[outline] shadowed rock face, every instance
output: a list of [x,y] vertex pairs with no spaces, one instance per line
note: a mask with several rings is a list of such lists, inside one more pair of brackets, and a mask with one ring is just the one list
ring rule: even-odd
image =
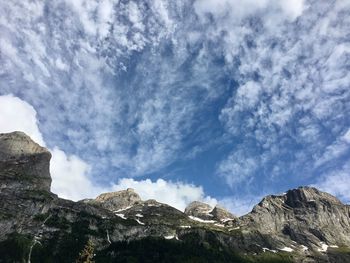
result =
[[42,147],[36,143],[28,136],[22,132],[11,132],[13,133],[0,134],[0,181],[1,179],[0,189],[5,188],[14,188],[12,189],[20,188],[21,190],[28,189],[41,190],[50,191],[51,182],[51,178],[49,170],[49,163],[51,158],[51,154],[46,148]]

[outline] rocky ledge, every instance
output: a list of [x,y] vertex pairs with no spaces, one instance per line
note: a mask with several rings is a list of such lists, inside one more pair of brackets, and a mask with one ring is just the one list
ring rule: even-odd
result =
[[213,207],[197,201],[190,204],[184,212],[154,200],[142,200],[133,189],[103,194],[94,199],[77,202],[60,199],[50,191],[51,178],[49,172],[50,153],[21,132],[0,135],[0,262],[75,262],[86,246],[94,250],[94,262],[329,262],[350,262],[350,208],[331,195],[310,187],[302,187],[290,190],[284,194],[267,196],[246,215],[237,217],[219,206]]

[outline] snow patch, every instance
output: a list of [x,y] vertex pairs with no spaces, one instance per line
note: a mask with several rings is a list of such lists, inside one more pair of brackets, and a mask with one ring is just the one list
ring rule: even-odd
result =
[[127,210],[133,207],[131,206],[127,206],[129,207],[122,208],[115,211],[114,212],[116,213]]
[[328,247],[333,248],[340,248],[336,245],[331,245]]
[[235,220],[232,218],[224,218],[220,220],[220,221],[224,223],[230,221]]
[[145,204],[149,207],[159,207],[162,205],[158,204]]
[[192,227],[188,225],[182,225],[184,226],[180,226],[180,228],[188,229]]
[[197,221],[203,223],[214,223],[217,221],[213,220],[204,220],[193,216],[189,216],[189,218],[195,221]]
[[293,249],[289,247],[285,247],[280,249],[279,250],[287,252],[292,252],[293,250]]
[[262,248],[263,250],[263,252],[269,251],[274,253],[278,253],[276,252],[278,251],[267,248]]
[[173,239],[176,237],[174,235],[170,235],[168,236],[164,236],[164,238],[168,240]]
[[328,248],[328,245],[323,242],[320,242],[321,248],[318,249],[319,252],[326,252]]
[[143,215],[138,213],[139,214],[134,215],[137,217],[143,217]]
[[124,214],[116,213],[115,214],[115,215],[123,219],[127,219]]
[[141,222],[139,219],[135,218],[135,222],[136,221],[141,225],[145,225],[145,223]]

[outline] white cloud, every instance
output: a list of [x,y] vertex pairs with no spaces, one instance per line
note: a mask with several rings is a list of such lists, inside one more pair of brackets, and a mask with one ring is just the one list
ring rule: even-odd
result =
[[322,155],[318,158],[317,159],[314,166],[318,167],[328,162],[333,161],[349,152],[350,150],[350,129],[347,130],[347,131],[342,134],[331,144],[326,147],[322,153]]
[[160,202],[168,204],[182,211],[183,211],[188,204],[193,201],[202,201],[207,203],[213,206],[215,206],[217,202],[216,199],[210,197],[205,195],[202,187],[184,183],[182,182],[176,182],[166,181],[162,179],[159,179],[153,182],[149,179],[136,181],[137,180],[126,178],[121,178],[117,184],[112,186],[112,189],[116,191],[121,190],[128,188],[133,188],[140,196],[144,200],[151,199],[155,199]]
[[[344,38],[347,33],[348,16],[342,15],[349,11],[345,5],[340,6],[334,3],[306,5],[303,1],[268,1],[280,5],[281,9],[289,10],[291,16],[298,16],[298,20],[278,21],[278,27],[271,28],[266,24],[272,16],[272,8],[256,22],[253,18],[250,25],[242,23],[239,28],[223,28],[228,32],[223,40],[226,52],[230,55],[239,59],[239,69],[235,76],[239,83],[238,91],[233,91],[232,96],[222,110],[219,118],[228,133],[246,147],[241,148],[247,160],[254,159],[258,162],[261,168],[259,175],[260,179],[271,179],[272,169],[277,172],[277,176],[298,176],[301,167],[303,167],[302,177],[306,178],[312,175],[312,170],[329,161],[342,157],[349,149],[344,128],[348,126],[349,117],[344,114],[350,110],[349,97],[350,74],[347,69],[348,65],[349,48]],[[253,166],[243,162],[230,165],[234,159],[231,152],[222,163],[229,171],[242,170],[241,176],[231,171],[232,181],[241,178],[254,178],[256,169],[246,169]],[[253,93],[241,87],[252,81],[257,82],[261,88],[259,92]],[[322,18],[314,15],[323,12]],[[219,27],[225,25],[218,20]],[[222,165],[218,165],[218,171],[222,170]],[[257,94],[249,100],[251,94]],[[247,109],[250,104],[255,106]],[[259,154],[253,154],[254,150]]]
[[293,20],[301,15],[306,7],[305,5],[305,1],[303,0],[274,0],[274,2],[278,4],[281,8],[285,14],[286,14]]
[[91,168],[88,164],[75,155],[68,155],[63,151],[56,147],[51,150],[52,156],[50,164],[50,169],[52,180],[51,191],[59,195],[59,197],[76,201],[84,198],[88,198],[93,197],[105,190],[101,187],[94,186],[88,176],[88,175]]
[[[1,56],[0,60],[1,92],[18,94],[40,110],[40,116],[56,116],[44,119],[42,131],[50,140],[50,145],[79,150],[81,159],[91,163],[92,176],[113,176],[108,172],[113,169],[116,179],[124,174],[136,176],[160,170],[183,155],[183,145],[191,132],[200,130],[196,119],[204,108],[215,108],[218,93],[222,101],[227,97],[221,80],[231,78],[238,82],[239,89],[232,92],[232,97],[221,111],[220,120],[231,140],[243,144],[242,154],[248,161],[233,156],[234,146],[221,167],[231,185],[253,178],[257,163],[263,167],[269,162],[275,163],[274,172],[285,171],[291,161],[295,167],[304,167],[299,160],[313,164],[315,156],[320,156],[330,143],[322,135],[329,134],[337,138],[348,118],[343,114],[349,112],[349,76],[348,64],[349,46],[345,43],[349,25],[348,6],[344,1],[315,1],[309,8],[304,0],[244,0],[200,0],[194,1],[194,8],[201,21],[192,12],[192,1],[177,1],[157,0],[149,2],[146,9],[144,2],[108,0],[51,1],[47,4],[15,0],[0,2],[2,37],[0,41]],[[252,139],[261,157],[257,157],[249,143]],[[223,67],[220,63],[222,54],[226,60]],[[72,163],[67,153],[62,159]],[[290,158],[287,162],[274,162]],[[295,145],[296,150],[287,151]],[[81,168],[86,174],[90,170]],[[206,148],[200,144],[197,149]],[[220,140],[213,138],[206,141]]]
[[349,144],[350,144],[350,127],[344,134],[341,139],[345,142]]
[[321,176],[313,186],[314,186],[324,191],[332,194],[336,196],[342,200],[343,202],[348,203],[350,202],[350,183],[349,185],[350,177],[350,165],[349,163],[338,169],[336,170],[322,176]]
[[252,81],[248,81],[248,82],[238,88],[236,92],[236,97],[234,102],[239,108],[248,109],[255,106],[258,102],[260,98],[260,96],[262,89],[258,82]]
[[38,126],[37,115],[35,109],[31,105],[24,101],[10,94],[8,95],[0,96],[0,133],[6,133],[14,131],[22,131],[29,135],[33,140],[41,145],[45,146],[42,134],[40,132]]
[[[283,17],[292,20],[296,19],[297,17],[301,15],[306,7],[305,6],[304,0],[262,0],[258,1],[252,0],[246,0],[242,1],[238,0],[225,0],[221,1],[209,0],[196,0],[194,4],[195,11],[203,20],[207,14],[212,14],[217,21],[221,21],[227,23],[231,22],[238,23],[243,19],[248,16],[261,12],[267,14],[278,20],[274,22],[278,22]],[[277,18],[276,13],[279,14]],[[274,15],[270,13],[274,13]]]
[[224,177],[229,186],[233,188],[238,187],[240,183],[249,180],[254,173],[258,168],[260,163],[259,162],[259,156],[251,156],[243,149],[238,148],[234,151],[222,161],[218,164],[217,172],[220,176]]

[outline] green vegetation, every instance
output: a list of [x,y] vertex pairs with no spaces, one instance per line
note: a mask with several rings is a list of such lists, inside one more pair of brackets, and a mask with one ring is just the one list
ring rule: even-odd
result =
[[[56,215],[49,217],[45,223],[45,225],[50,226],[48,227],[53,227],[61,229],[67,229],[69,228],[71,223],[64,217],[60,217]],[[44,219],[45,220],[47,217]]]
[[79,254],[84,248],[88,241],[88,236],[97,234],[95,232],[89,229],[89,222],[85,220],[82,220],[71,224],[70,233],[65,231],[59,231],[55,232],[52,238],[48,240],[42,240],[40,245],[35,246],[32,253],[32,262],[44,263],[49,262],[74,262],[78,258]]
[[[292,262],[291,257],[288,253],[275,254],[266,252],[253,256],[242,256],[221,246],[217,241],[211,240],[212,236],[206,242],[198,243],[198,236],[190,234],[181,242],[174,240],[168,240],[153,238],[148,238],[127,242],[117,242],[102,250],[95,252],[96,256],[93,259],[95,263],[110,263],[114,262],[119,263],[139,262],[146,263],[166,262],[197,263],[222,263],[226,262],[233,263],[285,263]],[[60,231],[55,232],[53,236],[50,240],[41,240],[41,244],[36,244],[33,248],[31,260],[36,263],[75,262],[92,262],[93,249],[93,245],[88,236],[93,233],[89,230],[87,221],[81,221],[72,225],[71,233],[67,233]],[[32,237],[15,233],[8,236],[7,240],[0,243],[1,262],[7,263],[14,262],[26,262],[30,246],[32,241]]]
[[45,223],[45,225],[49,227],[53,227],[61,229],[67,229],[69,228],[71,223],[63,216],[60,216],[56,214],[46,213],[42,214],[36,214],[33,219],[40,222]]
[[32,243],[32,239],[30,236],[21,234],[20,234],[16,232],[7,236],[7,240],[0,242],[0,256],[1,254],[0,262],[8,263],[19,262],[26,262],[27,260],[28,255],[31,243]]
[[226,262],[233,263],[283,263],[294,262],[285,254],[264,253],[254,256],[241,256],[238,254],[221,247],[212,246],[207,242],[201,244],[193,243],[189,241],[181,242],[174,240],[168,240],[149,238],[137,241],[125,242],[120,242],[114,243],[104,250],[98,252],[95,258],[95,262],[118,263],[140,262],[147,263],[161,262],[188,263],[222,263]]
[[32,200],[43,201],[52,200],[54,195],[51,193],[47,191],[43,190],[27,190],[25,191],[24,192],[24,196],[28,199]]

